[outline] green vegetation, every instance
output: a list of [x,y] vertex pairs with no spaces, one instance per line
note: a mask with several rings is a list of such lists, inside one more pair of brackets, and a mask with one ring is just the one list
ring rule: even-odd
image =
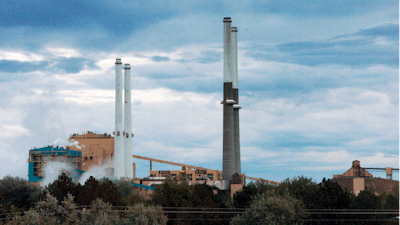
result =
[[13,211],[24,211],[28,210],[36,204],[39,199],[42,189],[39,187],[29,184],[27,180],[19,177],[14,177],[7,175],[0,181],[0,213],[9,213]]
[[[230,219],[231,218],[226,215],[219,213],[220,209],[226,208],[226,205],[221,198],[214,194],[212,188],[204,184],[198,184],[191,186],[188,183],[185,179],[179,180],[168,179],[163,185],[156,189],[151,200],[153,204],[160,205],[170,211],[177,211],[178,213],[173,212],[171,213],[166,213],[169,219],[168,224],[228,224]],[[189,213],[183,213],[179,212],[182,208]],[[201,213],[192,213],[194,207],[196,211]],[[216,213],[205,213],[213,210]]]
[[293,197],[287,192],[281,194],[277,193],[274,189],[272,189],[256,195],[251,202],[250,207],[246,209],[245,213],[241,215],[234,218],[231,223],[233,225],[242,225],[251,224],[258,225],[265,224],[278,225],[282,225],[303,224],[307,214],[304,210],[303,203],[299,200]]
[[[7,176],[0,181],[0,224],[170,224],[230,224],[234,225],[243,224],[388,224],[398,224],[398,220],[387,221],[396,216],[392,214],[368,213],[372,210],[379,212],[399,209],[399,186],[395,187],[391,193],[383,193],[376,195],[368,190],[364,190],[356,196],[341,188],[337,183],[323,179],[321,183],[317,183],[310,178],[300,176],[285,180],[279,186],[258,182],[251,182],[240,191],[235,194],[233,199],[229,198],[229,193],[215,190],[206,185],[189,185],[185,178],[179,179],[170,179],[156,189],[150,199],[145,199],[141,196],[137,187],[133,187],[129,181],[122,180],[112,181],[105,178],[100,180],[90,177],[83,185],[76,183],[63,173],[55,181],[44,188],[31,185],[23,178]],[[342,214],[349,211],[363,212],[356,214]]]

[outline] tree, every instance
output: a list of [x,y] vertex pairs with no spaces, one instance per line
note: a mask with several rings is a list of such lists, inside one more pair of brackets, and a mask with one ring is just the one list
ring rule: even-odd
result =
[[122,205],[122,201],[121,194],[118,190],[116,186],[112,181],[107,178],[102,178],[104,179],[100,179],[99,184],[99,194],[98,198],[104,199],[102,200],[106,202],[107,202],[114,206],[120,206]]
[[242,190],[235,193],[233,199],[233,205],[237,208],[247,208],[250,206],[252,198],[257,195],[258,191],[254,183],[252,182],[249,183],[249,184],[244,187],[243,188]]
[[3,211],[7,211],[8,213],[11,208],[11,205],[13,205],[19,210],[24,211],[35,205],[36,201],[38,201],[41,191],[41,187],[32,185],[25,179],[18,177],[13,177],[7,174],[0,182],[0,203],[2,206]]
[[399,209],[399,198],[397,198],[391,194],[390,193],[387,197],[384,205],[384,209]]
[[59,219],[56,215],[58,212],[58,202],[56,198],[47,193],[45,199],[38,202],[37,203],[35,207],[26,212],[24,216],[14,215],[14,218],[7,223],[9,224],[19,224],[23,225],[34,224],[60,224],[60,220]]
[[317,199],[318,186],[317,183],[312,180],[312,178],[308,178],[303,176],[299,176],[291,179],[287,178],[280,184],[278,188],[280,193],[285,193],[283,192],[287,191],[294,197],[298,199],[302,200],[305,205],[306,208],[311,209],[315,208],[317,207],[316,203],[320,200]]
[[45,192],[48,193],[56,198],[59,203],[60,203],[67,197],[68,193],[74,195],[76,191],[75,192],[76,187],[75,189],[76,184],[73,181],[71,177],[69,177],[64,173],[63,173],[58,176],[58,178],[51,183],[46,186],[45,188]]
[[152,224],[161,225],[165,225],[167,221],[167,217],[164,215],[161,207],[148,207],[141,204],[130,207],[121,214],[116,210],[113,210],[111,204],[104,202],[102,199],[98,198],[91,202],[91,206],[88,207],[79,212],[75,203],[74,202],[74,198],[69,192],[60,205],[56,198],[47,193],[45,198],[37,203],[35,207],[26,212],[24,216],[16,214],[6,222],[9,225],[20,224],[24,225],[33,224],[61,224],[65,225],[78,224],[89,225],[93,224],[100,225],[125,224],[133,224],[148,225]]
[[[206,208],[223,208],[225,207],[222,201],[215,196],[211,187],[203,184],[198,184],[190,186],[186,180],[174,180],[168,179],[165,183],[156,189],[152,197],[152,202],[156,205],[160,205],[163,207],[169,207],[169,210],[175,210],[181,207],[197,208],[196,211],[208,210]],[[224,224],[224,217],[220,214],[201,213],[197,214],[183,213],[169,213],[167,217],[171,220],[167,224],[189,224],[186,220],[190,220],[190,224]]]
[[142,225],[146,224],[151,225],[166,225],[168,220],[167,216],[164,215],[162,207],[158,206],[145,206],[145,205],[141,203],[136,205],[128,207],[126,211],[125,210],[125,215],[126,216],[121,219],[121,224],[125,224]]
[[363,190],[356,196],[352,202],[352,204],[353,208],[358,209],[379,209],[380,207],[380,197],[376,195],[372,192],[368,190]]
[[120,218],[117,211],[112,210],[112,208],[111,204],[104,202],[102,199],[98,198],[94,200],[93,200],[89,209],[86,209],[82,211],[80,224],[93,224],[100,225],[117,224],[120,220]]
[[252,200],[257,194],[261,194],[271,190],[275,190],[278,188],[274,185],[273,185],[263,182],[257,181],[255,182],[251,182],[244,187],[241,191],[235,193],[233,199],[233,205],[237,208],[248,208],[250,205]]
[[328,179],[328,180],[319,184],[318,185],[318,190],[316,193],[316,198],[314,198],[315,206],[316,208],[325,209],[348,209],[352,200],[351,194],[347,191],[344,191],[339,184]]
[[[354,209],[365,209],[369,210],[376,209],[381,209],[381,197],[378,196],[374,193],[368,190],[363,190],[354,198],[351,204]],[[386,219],[384,218],[388,219],[392,216],[382,215],[358,215],[354,217],[354,218],[362,220],[367,220]],[[363,223],[364,222],[360,222],[357,224],[368,224],[367,222]]]
[[62,224],[77,224],[79,221],[79,217],[76,203],[74,203],[74,196],[71,195],[73,194],[68,193],[67,197],[62,201],[62,206],[64,207],[59,207],[58,212],[60,215]]
[[101,198],[100,195],[101,195],[100,190],[100,185],[98,181],[92,176],[90,176],[89,179],[87,179],[84,185],[81,190],[82,195],[79,195],[80,199],[80,203],[84,205],[90,205],[91,202],[97,198]]
[[260,224],[281,225],[298,224],[296,225],[304,224],[304,219],[307,215],[304,210],[304,206],[301,201],[293,197],[286,192],[282,195],[278,194],[273,190],[260,194],[258,194],[251,203],[250,207],[241,215],[237,216],[231,221],[231,225],[237,225],[252,224],[256,225]]
[[119,193],[121,194],[122,204],[129,206],[131,206],[140,203],[145,203],[146,201],[143,196],[139,193],[139,189],[138,187],[134,187],[131,182],[123,179],[118,179],[120,180],[114,180],[114,183]]

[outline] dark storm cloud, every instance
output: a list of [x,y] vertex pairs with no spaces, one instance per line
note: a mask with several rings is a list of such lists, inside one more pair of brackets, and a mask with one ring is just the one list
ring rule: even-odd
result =
[[[312,66],[317,66],[323,64],[340,64],[354,66],[361,66],[378,64],[382,64],[392,66],[398,66],[399,51],[398,44],[398,24],[389,24],[363,30],[352,34],[339,36],[329,40],[317,41],[309,41],[286,43],[280,44],[276,46],[257,46],[253,47],[254,51],[250,55],[256,59],[261,60],[268,60]],[[386,43],[379,43],[379,41],[383,41]],[[380,40],[376,38],[383,38]]]

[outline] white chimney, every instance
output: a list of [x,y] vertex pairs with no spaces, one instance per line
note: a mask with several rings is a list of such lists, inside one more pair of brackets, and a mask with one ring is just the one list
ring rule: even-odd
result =
[[128,179],[133,179],[133,172],[132,151],[132,139],[133,135],[132,133],[131,110],[131,91],[130,72],[130,68],[131,70],[130,64],[125,64],[125,92],[124,115],[124,129],[125,133],[124,138],[124,171],[125,177],[130,178]]
[[115,140],[114,147],[114,179],[116,180],[124,177],[124,150],[123,129],[123,120],[122,109],[123,105],[122,100],[122,66],[121,59],[116,59],[116,86],[115,109]]

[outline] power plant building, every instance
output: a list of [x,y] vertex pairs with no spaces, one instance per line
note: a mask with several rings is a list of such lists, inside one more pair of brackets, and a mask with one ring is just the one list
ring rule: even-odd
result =
[[[192,183],[204,182],[221,190],[225,191],[230,190],[234,192],[241,189],[244,184],[244,174],[241,174],[240,149],[239,114],[240,107],[239,103],[237,37],[237,27],[231,27],[232,19],[226,16],[223,21],[223,48],[224,52],[223,59],[223,102],[223,147],[222,152],[223,156],[222,171],[190,166],[182,164],[182,170],[164,171],[154,171],[150,168],[148,180],[135,178],[135,165],[132,161],[132,140],[131,97],[130,64],[126,64],[122,69],[122,59],[116,59],[115,66],[115,124],[114,137],[108,134],[98,134],[91,132],[83,134],[74,134],[69,137],[69,142],[77,144],[64,148],[47,147],[53,149],[48,153],[48,149],[32,150],[30,154],[29,174],[31,182],[38,182],[44,175],[41,169],[48,160],[65,156],[69,163],[75,163],[74,168],[78,171],[83,172],[87,171],[93,166],[103,165],[107,164],[114,179],[127,178],[139,185],[154,185],[168,176],[174,178],[185,177]],[[122,70],[125,69],[125,78],[123,81]],[[173,165],[178,163],[166,162]],[[49,155],[50,159],[45,158]]]
[[63,162],[67,163],[73,167],[78,173],[82,173],[81,168],[82,163],[81,158],[81,152],[57,146],[56,147],[52,146],[47,146],[42,148],[36,148],[29,151],[28,168],[28,181],[32,183],[39,183],[44,177],[44,168],[47,163],[52,161]]
[[[347,190],[356,195],[361,191],[365,190],[369,190],[373,192],[377,195],[379,195],[384,192],[388,193],[392,192],[394,188],[398,188],[400,182],[391,179],[393,170],[399,172],[399,169],[389,168],[390,167],[382,168],[366,168],[361,167],[360,161],[356,160],[352,162],[352,167],[343,174],[333,175],[332,181],[337,182],[342,188]],[[367,171],[386,171],[386,175],[387,179],[379,178],[374,178],[372,174]]]
[[81,135],[77,134],[73,134],[69,136],[69,142],[77,141],[79,143],[76,145],[74,145],[67,147],[72,150],[80,151],[82,156],[81,161],[82,161],[81,170],[86,171],[94,165],[101,165],[110,161],[114,156],[114,142],[115,138],[110,135],[106,133],[102,134],[97,134],[89,131]]
[[[114,137],[107,133],[101,134],[97,134],[89,131],[83,134],[73,134],[69,136],[69,143],[76,143],[76,145],[62,147],[58,146],[48,146],[41,148],[35,148],[29,151],[28,168],[28,182],[35,183],[41,182],[45,175],[44,173],[44,169],[47,163],[52,162],[59,162],[66,163],[77,172],[77,176],[88,170],[93,166],[99,166],[108,167],[109,175],[111,178],[113,175],[113,169],[112,160],[114,156]],[[78,177],[74,175],[73,179],[77,179]],[[62,172],[70,173],[70,171],[64,171]]]

